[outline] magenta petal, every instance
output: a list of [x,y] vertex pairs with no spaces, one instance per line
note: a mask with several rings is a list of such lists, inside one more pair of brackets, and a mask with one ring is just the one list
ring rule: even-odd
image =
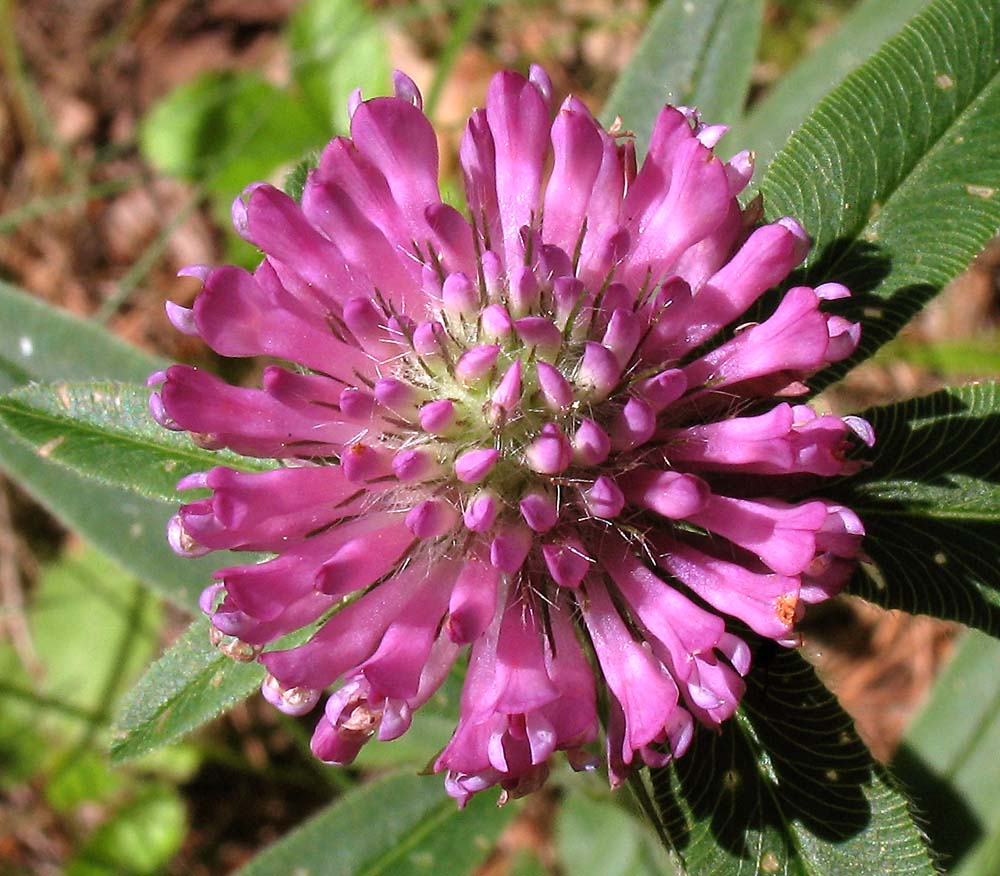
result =
[[519,506],[523,519],[534,532],[545,533],[554,527],[558,521],[558,510],[554,497],[540,492],[531,492],[519,501]]
[[529,528],[519,524],[508,524],[503,526],[493,540],[490,547],[490,558],[493,565],[504,572],[513,573],[519,570],[527,557],[533,542],[533,537]]
[[583,499],[589,512],[595,517],[605,519],[613,519],[621,513],[625,504],[625,496],[613,479],[605,475],[601,475],[596,480],[593,485],[583,491]]
[[539,361],[536,366],[539,387],[549,408],[556,411],[563,411],[569,408],[573,401],[573,393],[572,386],[563,376],[560,371],[547,362]]
[[631,501],[648,508],[670,519],[686,519],[704,509],[710,499],[710,491],[708,485],[696,476],[673,471],[658,471],[650,469],[638,469],[622,477],[623,488]]
[[449,603],[449,617],[446,627],[449,637],[457,644],[465,644],[475,641],[485,631],[495,614],[500,570],[475,555],[466,562],[455,583]]
[[438,162],[437,141],[430,123],[420,110],[407,101],[390,98],[377,98],[363,103],[351,119],[352,138],[360,151],[384,176],[412,231],[424,228],[423,218],[426,205],[439,202],[438,185]]
[[492,528],[498,513],[498,504],[495,496],[487,491],[483,491],[473,497],[466,508],[463,515],[466,527],[472,532],[485,532]]
[[487,376],[493,369],[497,360],[500,350],[498,345],[483,345],[482,346],[472,347],[463,354],[456,365],[456,374],[464,383],[472,383],[480,380]]
[[499,451],[492,449],[478,449],[465,452],[455,462],[455,475],[462,483],[478,483],[486,477],[495,465],[500,456]]
[[549,124],[548,110],[538,88],[516,73],[502,72],[491,81],[486,103],[486,117],[495,148],[495,178],[497,205],[503,234],[505,263],[509,267],[517,265],[520,255],[516,236],[519,229],[530,222],[532,214],[539,211],[543,161],[548,148]]
[[571,588],[577,588],[591,567],[593,560],[588,556],[582,543],[575,536],[568,536],[560,541],[542,546],[542,552],[547,567],[554,580],[561,586]]
[[565,470],[570,464],[572,457],[572,448],[568,440],[558,425],[554,423],[548,423],[543,426],[538,435],[525,449],[525,458],[528,466],[531,470],[543,474],[557,474]]

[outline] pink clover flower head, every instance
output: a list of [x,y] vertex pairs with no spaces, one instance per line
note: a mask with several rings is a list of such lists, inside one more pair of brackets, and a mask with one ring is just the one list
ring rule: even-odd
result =
[[[259,659],[268,669],[264,695],[280,709],[300,715],[332,688],[313,738],[313,751],[326,762],[349,763],[367,741],[401,736],[465,650],[469,661],[457,729],[434,764],[459,802],[492,785],[513,796],[538,788],[559,750],[575,765],[591,764],[599,729],[596,677],[608,692],[607,761],[613,785],[641,764],[660,765],[685,753],[697,725],[716,727],[737,709],[752,657],[740,628],[793,647],[802,607],[841,590],[858,559],[864,528],[852,510],[813,495],[823,479],[856,471],[851,451],[875,439],[864,420],[824,415],[795,400],[815,372],[853,353],[859,326],[825,311],[825,301],[850,294],[843,286],[795,287],[754,323],[744,314],[804,258],[808,238],[792,218],[759,226],[759,208],[742,209],[735,196],[750,182],[752,155],[722,161],[713,151],[723,129],[705,126],[691,110],[663,107],[641,167],[629,139],[604,130],[580,101],[570,96],[553,114],[548,76],[534,68],[529,76],[500,72],[468,122],[460,152],[468,205],[465,213],[441,202],[437,142],[414,83],[398,74],[396,96],[352,101],[351,135],[329,142],[298,203],[270,185],[255,184],[233,205],[236,228],[265,254],[255,272],[231,266],[199,270],[204,286],[191,311],[170,307],[171,321],[226,356],[269,356],[290,364],[266,367],[261,388],[237,387],[189,366],[154,374],[151,410],[164,427],[188,431],[200,445],[278,461],[273,471],[247,474],[220,466],[180,484],[212,492],[183,506],[168,527],[170,543],[183,556],[222,550],[266,552],[267,561],[222,568],[201,600],[220,646],[239,659]],[[315,634],[297,647],[264,651],[277,638],[315,623]]]

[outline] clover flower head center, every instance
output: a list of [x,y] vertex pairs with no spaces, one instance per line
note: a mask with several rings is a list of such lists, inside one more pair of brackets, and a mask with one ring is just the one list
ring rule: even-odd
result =
[[[522,518],[537,532],[554,527],[567,496],[577,497],[598,482],[612,449],[629,449],[630,440],[612,440],[616,419],[621,419],[623,404],[616,400],[630,381],[630,364],[638,343],[637,320],[630,309],[612,307],[614,288],[590,295],[579,281],[559,282],[537,270],[522,268],[510,272],[510,276],[474,284],[462,275],[447,276],[431,319],[419,322],[384,312],[384,328],[399,333],[404,352],[391,363],[373,391],[382,405],[398,415],[391,418],[398,431],[384,436],[396,454],[394,466],[403,481],[426,481],[439,499],[465,511],[474,529],[511,516]],[[428,509],[418,525],[427,531],[437,530]],[[482,520],[477,520],[476,501],[486,502]]]

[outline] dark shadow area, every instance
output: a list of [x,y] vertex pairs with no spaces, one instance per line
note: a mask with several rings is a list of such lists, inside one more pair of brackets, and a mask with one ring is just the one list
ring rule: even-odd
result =
[[940,291],[941,287],[926,283],[904,285],[889,294],[875,294],[881,284],[889,277],[892,267],[891,257],[875,243],[854,238],[838,238],[828,244],[816,260],[806,268],[794,272],[784,286],[801,285],[815,286],[825,282],[840,282],[851,290],[852,297],[831,302],[823,309],[863,324],[860,346],[851,357],[824,370],[809,381],[810,387],[817,392],[834,383],[892,339]]
[[995,450],[995,438],[1000,432],[1000,412],[970,417],[968,402],[951,389],[943,389],[931,394],[891,405],[873,408],[861,413],[873,426],[876,436],[876,452],[871,454],[873,464],[850,480],[856,485],[888,478],[914,480],[927,484],[947,487],[952,485],[949,475],[965,475],[1000,484],[1000,457]]
[[915,751],[904,744],[899,749],[891,765],[893,773],[912,802],[917,820],[928,837],[930,846],[935,852],[938,865],[945,868],[962,859],[984,836],[985,827],[948,780],[937,774]]
[[989,497],[979,497],[974,479],[985,484],[1000,484],[1000,457],[995,448],[996,435],[1000,433],[1000,414],[970,415],[970,401],[947,388],[917,399],[861,412],[872,423],[876,436],[875,451],[860,454],[873,460],[870,467],[825,489],[823,494],[856,510],[866,527],[865,551],[875,564],[860,566],[847,591],[886,608],[954,620],[993,633],[1000,630],[1000,590],[997,586],[996,546],[1000,543],[1000,524],[981,512]]
[[846,591],[888,609],[926,615],[959,622],[995,635],[1000,631],[1000,592],[997,588],[997,546],[1000,542],[1000,524],[983,520],[930,518],[913,514],[912,508],[901,506],[893,514],[893,503],[880,503],[878,515],[860,509],[867,531],[864,547],[873,562],[859,567]]
[[808,834],[832,845],[857,837],[870,827],[873,815],[866,794],[882,772],[854,731],[853,724],[796,650],[779,649],[776,653],[762,654],[758,648],[757,667],[750,677],[742,708],[746,724],[737,719],[726,722],[717,734],[702,730],[697,733],[691,749],[673,768],[651,771],[657,804],[678,851],[697,857],[710,852],[700,847],[709,831],[712,841],[737,859],[754,860],[762,832],[778,836],[787,850],[801,848],[801,839],[790,832]]

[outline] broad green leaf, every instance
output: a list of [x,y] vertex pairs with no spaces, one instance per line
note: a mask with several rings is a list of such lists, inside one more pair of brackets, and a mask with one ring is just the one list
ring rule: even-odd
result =
[[89,749],[75,752],[72,759],[45,784],[45,799],[57,812],[70,813],[82,804],[93,802],[110,802],[127,785],[127,778],[123,773],[112,768],[105,754]]
[[647,825],[608,797],[604,786],[604,799],[596,799],[574,790],[564,798],[558,810],[555,831],[555,841],[563,872],[577,876],[671,876],[680,873],[678,866],[655,841]]
[[123,701],[113,724],[111,752],[113,762],[130,760],[174,741],[215,717],[227,708],[245,699],[259,687],[265,675],[265,669],[256,662],[236,663],[210,644],[208,620],[199,617],[169,650],[151,666]]
[[44,678],[38,691],[69,706],[109,718],[113,702],[131,679],[143,667],[154,651],[160,615],[156,604],[131,576],[124,573],[105,557],[91,549],[66,552],[57,562],[45,568],[30,610],[29,623],[33,642],[45,667]]
[[128,488],[147,496],[169,500],[176,497],[176,483],[184,475],[220,464],[248,471],[264,471],[274,467],[274,461],[250,459],[227,451],[210,451],[197,447],[187,434],[162,428],[150,417],[148,405],[148,391],[145,387],[110,382],[34,385],[18,389],[0,398],[0,420],[19,437],[35,447],[39,455],[109,484]]
[[621,117],[626,128],[635,133],[637,145],[643,152],[648,142],[656,116],[665,103],[696,106],[707,123],[731,123],[741,118],[749,85],[751,69],[759,40],[763,6],[762,0],[665,0],[656,11],[634,55],[616,83],[602,114],[605,123],[609,125],[616,115]]
[[[54,771],[54,782],[79,761],[79,744],[105,735],[115,701],[154,652],[160,618],[159,608],[137,582],[96,551],[77,545],[43,568],[26,614],[30,638],[40,667],[29,675],[6,641],[0,644],[0,773],[25,777],[43,770]],[[72,748],[72,761],[65,759]]]
[[819,389],[885,344],[948,281],[962,271],[1000,227],[1000,150],[995,149],[1000,127],[1000,5],[993,0],[937,0],[824,99],[772,163],[762,184],[768,218],[795,215],[816,241],[804,274],[808,282],[839,281],[854,289],[855,297],[843,303],[842,313],[863,323],[862,345],[852,358],[823,372],[812,383]]
[[166,785],[153,785],[146,788],[135,800],[118,810],[91,835],[66,867],[66,876],[151,876],[162,873],[163,869],[180,849],[186,834],[186,817],[184,804],[175,789]]
[[749,148],[755,152],[758,173],[762,173],[775,154],[785,143],[794,130],[805,120],[819,101],[925,6],[930,0],[865,0],[844,16],[837,29],[778,81],[762,100],[755,104],[742,121],[736,121],[723,142],[730,152]]
[[832,493],[859,514],[867,530],[864,548],[873,562],[861,566],[850,586],[850,592],[888,608],[952,619],[1000,636],[1000,566],[995,558],[1000,537],[1000,458],[996,450],[996,437],[1000,428],[1000,384],[990,383],[942,390],[926,397],[863,412],[874,428],[877,437],[872,467],[841,483]]
[[690,749],[673,767],[650,771],[650,780],[660,826],[684,861],[688,873],[727,876],[780,873],[789,876],[894,876],[931,876],[935,871],[904,799],[858,737],[849,718],[796,650],[779,649],[772,657],[758,651],[758,668],[748,679],[748,689],[737,716],[724,724],[718,734],[699,730]]
[[1000,872],[1000,757],[1000,677],[996,671],[1000,660],[1000,643],[973,631],[967,635],[951,661],[937,679],[928,702],[907,733],[893,763],[894,771],[910,792],[933,849],[950,876],[978,876]]
[[164,173],[202,182],[213,192],[226,198],[232,198],[251,182],[267,178],[279,165],[297,160],[306,151],[325,142],[330,133],[324,122],[304,100],[272,85],[254,74],[223,72],[205,74],[176,88],[152,108],[142,122],[139,140],[143,154],[152,165]]
[[34,498],[66,525],[138,578],[147,586],[176,605],[192,612],[197,610],[197,599],[214,569],[228,563],[230,554],[215,554],[197,559],[182,559],[169,548],[166,537],[166,523],[176,510],[178,503],[147,498],[128,490],[103,484],[43,458],[4,428],[0,428],[0,466]]
[[99,378],[142,381],[152,372],[165,366],[164,362],[126,344],[106,330],[54,308],[0,280],[0,392],[34,380]]
[[[69,528],[77,532],[157,592],[178,604],[194,610],[198,594],[212,569],[226,561],[217,557],[183,561],[166,544],[165,525],[177,505],[147,498],[91,480],[41,456],[0,427],[0,467]],[[167,364],[131,347],[103,329],[51,307],[0,282],[0,350],[0,389],[19,383],[61,379],[66,377],[142,381],[149,374]]]
[[389,62],[386,42],[377,20],[360,0],[308,0],[296,12],[289,24],[288,39],[291,52],[292,74],[313,110],[331,132],[344,130],[347,122],[347,100],[355,88],[361,88],[365,97],[373,97],[385,93],[389,83]]
[[297,830],[270,847],[241,870],[237,876],[285,876],[296,871],[316,876],[414,876],[421,874],[469,875],[487,857],[496,839],[517,808],[510,804],[498,809],[495,796],[487,792],[475,796],[464,811],[459,811],[454,801],[444,793],[441,776],[396,775],[348,792]]

